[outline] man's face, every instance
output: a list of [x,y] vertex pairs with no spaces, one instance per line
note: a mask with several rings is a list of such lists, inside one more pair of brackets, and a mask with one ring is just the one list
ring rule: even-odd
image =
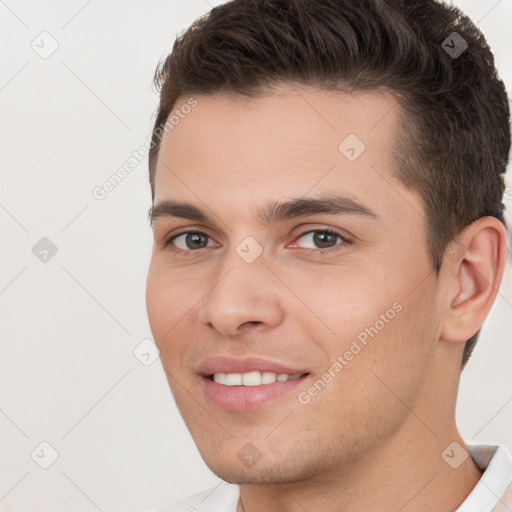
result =
[[[418,194],[394,179],[391,150],[398,123],[398,107],[391,96],[373,93],[353,95],[308,89],[298,94],[294,88],[282,86],[279,92],[247,102],[238,97],[196,96],[197,106],[163,137],[157,166],[155,186],[154,248],[148,277],[147,304],[150,323],[176,403],[206,463],[220,478],[237,483],[269,483],[295,481],[361,463],[398,434],[406,438],[424,427],[410,416],[433,417],[429,408],[434,399],[430,371],[440,330],[436,278],[426,251],[424,206]],[[330,209],[267,209],[270,204],[341,196],[337,210]],[[207,214],[203,219],[189,219],[165,201],[189,203]],[[261,212],[286,213],[266,223]],[[187,230],[201,232],[195,235],[182,234]]]

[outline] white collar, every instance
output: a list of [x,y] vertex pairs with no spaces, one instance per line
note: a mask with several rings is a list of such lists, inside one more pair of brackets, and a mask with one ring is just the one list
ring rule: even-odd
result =
[[471,456],[477,466],[484,472],[480,480],[466,499],[456,512],[498,512],[502,510],[511,510],[512,503],[508,501],[501,502],[501,499],[509,489],[511,496],[506,498],[508,500],[512,499],[512,452],[507,448],[503,446],[491,445],[468,445]]

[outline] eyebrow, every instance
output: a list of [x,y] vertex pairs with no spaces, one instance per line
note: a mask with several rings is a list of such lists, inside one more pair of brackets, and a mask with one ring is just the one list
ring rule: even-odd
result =
[[[268,225],[282,221],[316,214],[339,215],[358,215],[378,219],[378,215],[368,207],[348,196],[332,195],[310,198],[292,198],[285,201],[277,201],[269,203],[256,212],[258,221],[264,225]],[[150,222],[162,217],[177,217],[199,222],[213,222],[213,218],[204,210],[190,203],[183,202],[167,199],[153,205],[149,211]]]

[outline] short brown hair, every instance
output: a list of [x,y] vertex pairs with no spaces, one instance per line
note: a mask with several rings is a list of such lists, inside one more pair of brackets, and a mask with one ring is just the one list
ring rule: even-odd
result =
[[[505,187],[504,178],[510,150],[510,115],[507,93],[495,67],[493,56],[484,36],[467,16],[457,8],[431,0],[233,0],[214,8],[197,20],[175,40],[171,53],[158,66],[153,80],[161,95],[148,156],[153,201],[156,165],[162,130],[180,95],[231,93],[252,98],[272,91],[272,86],[282,83],[296,83],[324,90],[357,91],[386,90],[392,93],[401,109],[401,122],[393,153],[397,164],[396,173],[401,182],[419,192],[425,202],[427,243],[434,270],[439,273],[447,246],[467,226],[482,216],[493,216],[505,224],[502,200]],[[462,361],[464,368],[478,339],[479,331],[466,343]]]

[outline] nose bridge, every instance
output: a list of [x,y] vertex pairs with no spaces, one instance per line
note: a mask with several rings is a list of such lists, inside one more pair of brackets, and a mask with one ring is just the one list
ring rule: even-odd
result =
[[282,311],[276,291],[275,283],[271,283],[275,278],[266,266],[267,262],[263,255],[263,248],[253,237],[247,237],[227,253],[217,267],[216,279],[201,304],[199,318],[202,323],[210,325],[224,335],[236,334],[237,329],[244,323],[253,322],[274,325],[280,321],[282,315]]

